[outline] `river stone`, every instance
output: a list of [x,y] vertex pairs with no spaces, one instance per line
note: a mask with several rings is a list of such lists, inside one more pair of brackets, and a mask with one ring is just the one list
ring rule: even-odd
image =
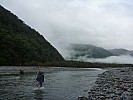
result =
[[127,97],[128,98],[124,100],[133,100],[133,67],[132,69],[130,68],[115,68],[98,75],[98,77],[95,83],[96,85],[88,92],[92,99],[89,100],[121,100],[121,97],[124,91],[126,90],[128,92]]

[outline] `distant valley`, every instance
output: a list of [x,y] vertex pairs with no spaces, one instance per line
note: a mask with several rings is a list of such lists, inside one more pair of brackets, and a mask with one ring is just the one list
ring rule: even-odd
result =
[[18,66],[19,65],[43,65],[46,63],[57,62],[61,62],[66,60],[87,61],[86,59],[91,58],[105,58],[109,57],[114,56],[128,55],[133,56],[133,52],[131,49],[131,51],[124,49],[113,49],[107,50],[103,48],[88,44],[72,44],[67,48],[68,54],[68,56],[64,59],[60,53],[41,35],[35,30],[31,28],[31,27],[27,25],[15,15],[13,14],[9,11],[4,8],[5,7],[0,6],[0,65],[10,65],[8,66],[14,65]]

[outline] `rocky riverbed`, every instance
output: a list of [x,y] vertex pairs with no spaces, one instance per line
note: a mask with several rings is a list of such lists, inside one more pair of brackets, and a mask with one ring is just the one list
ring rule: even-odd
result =
[[95,86],[88,92],[88,96],[86,97],[80,97],[77,99],[82,100],[133,100],[133,68],[114,68],[116,69],[112,69],[103,73],[98,76]]

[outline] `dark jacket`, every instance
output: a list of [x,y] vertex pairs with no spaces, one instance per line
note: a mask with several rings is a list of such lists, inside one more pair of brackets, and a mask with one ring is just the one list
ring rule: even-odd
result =
[[36,79],[37,81],[43,83],[44,81],[44,74],[43,76],[42,72],[39,72]]

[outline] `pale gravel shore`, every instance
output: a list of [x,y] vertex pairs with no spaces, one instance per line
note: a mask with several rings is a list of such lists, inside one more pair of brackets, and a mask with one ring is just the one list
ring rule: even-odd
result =
[[26,73],[24,74],[32,73],[36,73],[41,69],[42,70],[45,68],[35,67],[37,66],[30,67],[26,66],[28,67],[24,66],[0,66],[0,76],[7,75],[17,75],[21,73],[19,73],[21,69],[22,70]]
[[96,82],[95,81],[95,86],[93,86],[91,90],[88,92],[88,96],[86,97],[80,97],[77,99],[82,100],[133,100],[133,68],[114,68],[112,69],[107,71],[99,75]]

